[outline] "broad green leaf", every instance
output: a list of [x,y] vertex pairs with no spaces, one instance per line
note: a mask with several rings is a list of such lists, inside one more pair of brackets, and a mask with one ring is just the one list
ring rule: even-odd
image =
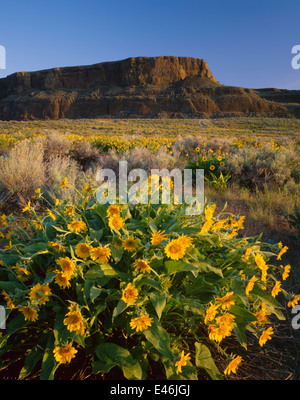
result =
[[4,348],[8,340],[10,335],[20,330],[25,326],[27,325],[27,324],[24,318],[23,314],[19,314],[9,322],[6,326],[5,334],[2,335],[2,337],[0,337],[0,348]]
[[30,349],[30,350],[25,359],[24,365],[19,374],[19,378],[17,378],[21,380],[23,379],[31,372],[37,363],[41,360],[43,356],[43,352],[41,348],[35,346]]
[[45,285],[52,282],[54,278],[56,275],[56,273],[52,271],[50,271],[46,276],[43,284]]
[[198,261],[191,261],[191,264],[196,267],[197,267],[199,271],[208,273],[211,272],[223,278],[223,274],[221,269],[215,267],[206,262]]
[[165,266],[167,270],[168,273],[170,274],[178,272],[187,271],[196,271],[200,270],[195,266],[186,262],[173,260],[171,261],[167,261],[165,262]]
[[147,340],[155,347],[157,351],[163,355],[171,360],[174,358],[171,349],[170,342],[170,338],[167,332],[162,326],[158,320],[158,319],[154,317],[153,320],[154,320],[152,324],[148,329],[143,331],[144,334]]
[[95,352],[98,358],[99,359],[93,362],[93,367],[94,373],[102,372],[106,373],[110,371],[113,367],[118,366],[121,368],[126,379],[131,379],[140,380],[142,377],[142,370],[140,365],[138,361],[133,358],[129,351],[113,343],[104,343],[97,346]]
[[105,206],[99,203],[93,207],[93,212],[95,213],[101,218],[105,225],[107,225],[107,221],[108,221],[107,217],[107,213],[106,210],[107,210]]
[[15,289],[24,289],[24,288],[19,282],[15,281],[11,281],[3,282],[5,281],[0,281],[0,288],[1,290],[5,290],[7,292],[14,292]]
[[106,264],[98,264],[100,265],[96,265],[89,269],[85,275],[85,279],[95,280],[96,279],[100,279],[104,277],[115,277],[118,275],[117,273],[110,265]]
[[22,253],[29,254],[35,253],[35,255],[39,254],[47,249],[48,249],[48,243],[44,242],[37,242],[24,247],[24,248],[21,249]]
[[234,305],[233,304],[230,308],[229,313],[234,315],[235,317],[235,322],[245,324],[255,321],[257,321],[257,319],[251,312],[244,308]]
[[161,284],[153,279],[148,277],[141,274],[141,275],[136,278],[138,279],[134,279],[134,284],[136,288],[138,288],[143,285],[147,285],[151,287],[160,291],[162,290],[162,288]]
[[54,376],[55,372],[59,365],[55,360],[53,352],[54,348],[54,337],[55,336],[51,335],[48,340],[47,344],[42,361],[40,380],[54,380]]
[[122,312],[126,310],[126,309],[129,305],[122,300],[120,299],[118,302],[117,306],[115,307],[113,311],[112,320],[122,313]]
[[261,301],[266,303],[269,309],[269,311],[275,314],[279,320],[285,320],[283,313],[279,310],[283,308],[282,307],[281,305],[269,292],[265,291],[258,287],[258,285],[254,285],[254,287],[252,291],[251,290],[251,295],[254,295],[258,297]]
[[247,350],[247,338],[245,330],[247,324],[237,323],[234,328],[233,330],[240,344]]
[[150,300],[154,307],[156,311],[158,318],[159,320],[165,307],[168,295],[166,293],[162,292],[151,292],[149,295]]
[[195,357],[195,363],[197,367],[202,368],[208,373],[213,380],[219,380],[223,379],[223,378],[215,364],[209,349],[204,344],[197,342],[195,342],[195,348],[196,352]]
[[97,288],[99,287],[92,286],[90,290],[90,299],[93,304],[95,300],[103,291],[103,289],[101,288]]
[[111,255],[115,262],[117,263],[121,260],[122,256],[123,256],[124,250],[123,248],[119,249],[116,248],[112,246],[111,251]]

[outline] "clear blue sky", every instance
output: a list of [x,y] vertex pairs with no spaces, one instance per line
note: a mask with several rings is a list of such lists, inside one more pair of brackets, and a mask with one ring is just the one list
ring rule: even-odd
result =
[[300,45],[300,0],[204,0],[99,0],[61,1],[55,0],[2,0],[0,10],[0,44],[6,48],[6,70],[0,70],[0,78],[18,71],[31,71],[66,66],[85,65],[137,56],[158,56],[165,55],[198,57],[205,59],[217,80],[224,84],[251,88],[266,87],[274,87],[292,89],[300,89],[300,70],[294,70],[291,66],[292,55],[291,50],[294,45]]

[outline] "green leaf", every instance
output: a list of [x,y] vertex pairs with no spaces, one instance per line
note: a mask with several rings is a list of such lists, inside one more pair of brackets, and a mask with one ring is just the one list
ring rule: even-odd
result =
[[167,270],[168,273],[170,274],[178,272],[187,271],[198,271],[198,268],[195,266],[186,262],[181,261],[177,261],[171,260],[173,261],[167,261],[165,262],[165,266]]
[[195,356],[195,363],[197,367],[202,368],[206,371],[213,380],[222,380],[223,378],[215,364],[215,363],[212,357],[209,349],[204,344],[197,342],[194,343],[196,351]]
[[133,280],[134,283],[136,288],[138,288],[143,285],[147,285],[151,287],[160,291],[162,290],[162,288],[161,284],[153,279],[148,277],[141,274],[137,278]]
[[232,305],[229,312],[235,316],[235,322],[245,324],[255,321],[257,321],[257,319],[251,312],[244,308],[234,305]]
[[149,294],[149,296],[150,300],[154,307],[158,317],[159,320],[165,307],[167,298],[168,296],[166,293],[162,292],[153,292]]
[[126,310],[129,305],[122,300],[119,300],[117,305],[114,309],[113,311],[112,320],[113,320],[125,310]]
[[115,262],[117,263],[121,260],[122,256],[123,256],[124,250],[123,248],[119,249],[116,248],[112,246],[111,251],[111,255]]
[[40,380],[54,380],[54,376],[55,372],[59,365],[55,360],[53,352],[54,348],[54,335],[51,334],[51,335],[48,340],[47,344],[42,361]]
[[98,264],[100,265],[95,265],[95,266],[89,269],[85,275],[85,279],[95,280],[96,279],[100,279],[104,277],[108,277],[112,278],[117,276],[118,275],[117,273],[110,265],[106,264]]
[[223,278],[223,274],[221,269],[214,267],[208,263],[207,262],[197,261],[192,261],[191,264],[196,267],[197,267],[199,271],[208,273],[211,272]]
[[14,292],[14,290],[18,288],[19,289],[24,289],[22,285],[19,282],[15,281],[11,281],[3,282],[5,281],[0,281],[0,289],[5,290],[7,292]]
[[56,275],[56,273],[52,271],[50,271],[46,276],[43,284],[46,285],[46,284],[51,283]]
[[41,348],[35,346],[31,348],[31,349],[27,356],[26,356],[24,365],[19,374],[19,378],[17,379],[21,380],[25,378],[33,369],[37,363],[41,360],[43,356],[43,352]]
[[90,290],[90,299],[93,304],[95,300],[103,291],[103,289],[101,288],[97,288],[99,287],[92,286]]
[[93,212],[99,216],[101,218],[105,225],[107,225],[107,216],[106,207],[104,205],[97,203],[93,208]]
[[130,379],[140,380],[142,377],[142,370],[140,365],[138,361],[133,358],[129,351],[113,343],[104,343],[97,346],[95,352],[98,358],[99,359],[93,362],[93,367],[94,373],[102,372],[107,373],[114,367],[118,365],[121,369],[126,379]]
[[233,330],[240,344],[247,350],[247,338],[245,330],[246,326],[246,324],[239,323],[237,324],[236,324]]
[[27,255],[28,254],[32,255],[30,256],[32,257],[39,254],[43,253],[48,253],[48,243],[42,242],[37,242],[24,247],[21,251]]
[[281,305],[269,292],[265,291],[258,287],[258,285],[254,285],[254,287],[252,291],[251,290],[251,295],[254,295],[258,297],[261,301],[266,303],[270,312],[276,315],[279,320],[285,320],[285,318],[283,314],[279,309],[283,309]]
[[152,324],[148,329],[143,331],[144,334],[146,338],[156,349],[159,353],[173,361],[174,358],[171,349],[170,342],[170,338],[167,332],[162,326],[158,320],[158,319],[154,317],[153,320],[154,320]]

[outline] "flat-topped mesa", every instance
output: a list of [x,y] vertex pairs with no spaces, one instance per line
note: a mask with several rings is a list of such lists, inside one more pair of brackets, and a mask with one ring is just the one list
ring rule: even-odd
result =
[[278,103],[268,101],[260,96],[253,90],[242,88],[222,85],[216,81],[204,60],[190,57],[184,57],[162,56],[163,57],[140,57],[85,66],[67,67],[44,70],[33,72],[21,72],[13,74],[0,80],[0,120],[18,120],[109,117],[117,118],[132,117],[143,117],[152,118],[158,117],[183,118],[188,117],[197,118],[224,115],[267,115],[284,116],[288,114],[286,107]]
[[6,97],[12,94],[20,94],[29,90],[34,90],[51,91],[61,89],[95,89],[102,86],[122,86],[168,85],[182,80],[186,78],[199,77],[210,81],[215,84],[218,83],[211,73],[205,60],[189,57],[160,56],[162,57],[140,57],[111,62],[107,62],[86,66],[67,67],[57,68],[32,72],[18,72],[0,80],[0,98]]

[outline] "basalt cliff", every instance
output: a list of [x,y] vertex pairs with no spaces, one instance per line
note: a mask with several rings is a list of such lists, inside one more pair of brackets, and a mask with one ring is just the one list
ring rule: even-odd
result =
[[163,57],[140,57],[111,62],[107,62],[86,66],[56,68],[32,72],[19,72],[0,79],[0,120],[17,120],[74,118],[121,117],[206,117],[228,115],[253,115],[288,116],[293,114],[284,102],[279,102],[268,92],[231,86],[224,86],[216,80],[204,60],[195,58],[167,56]]

